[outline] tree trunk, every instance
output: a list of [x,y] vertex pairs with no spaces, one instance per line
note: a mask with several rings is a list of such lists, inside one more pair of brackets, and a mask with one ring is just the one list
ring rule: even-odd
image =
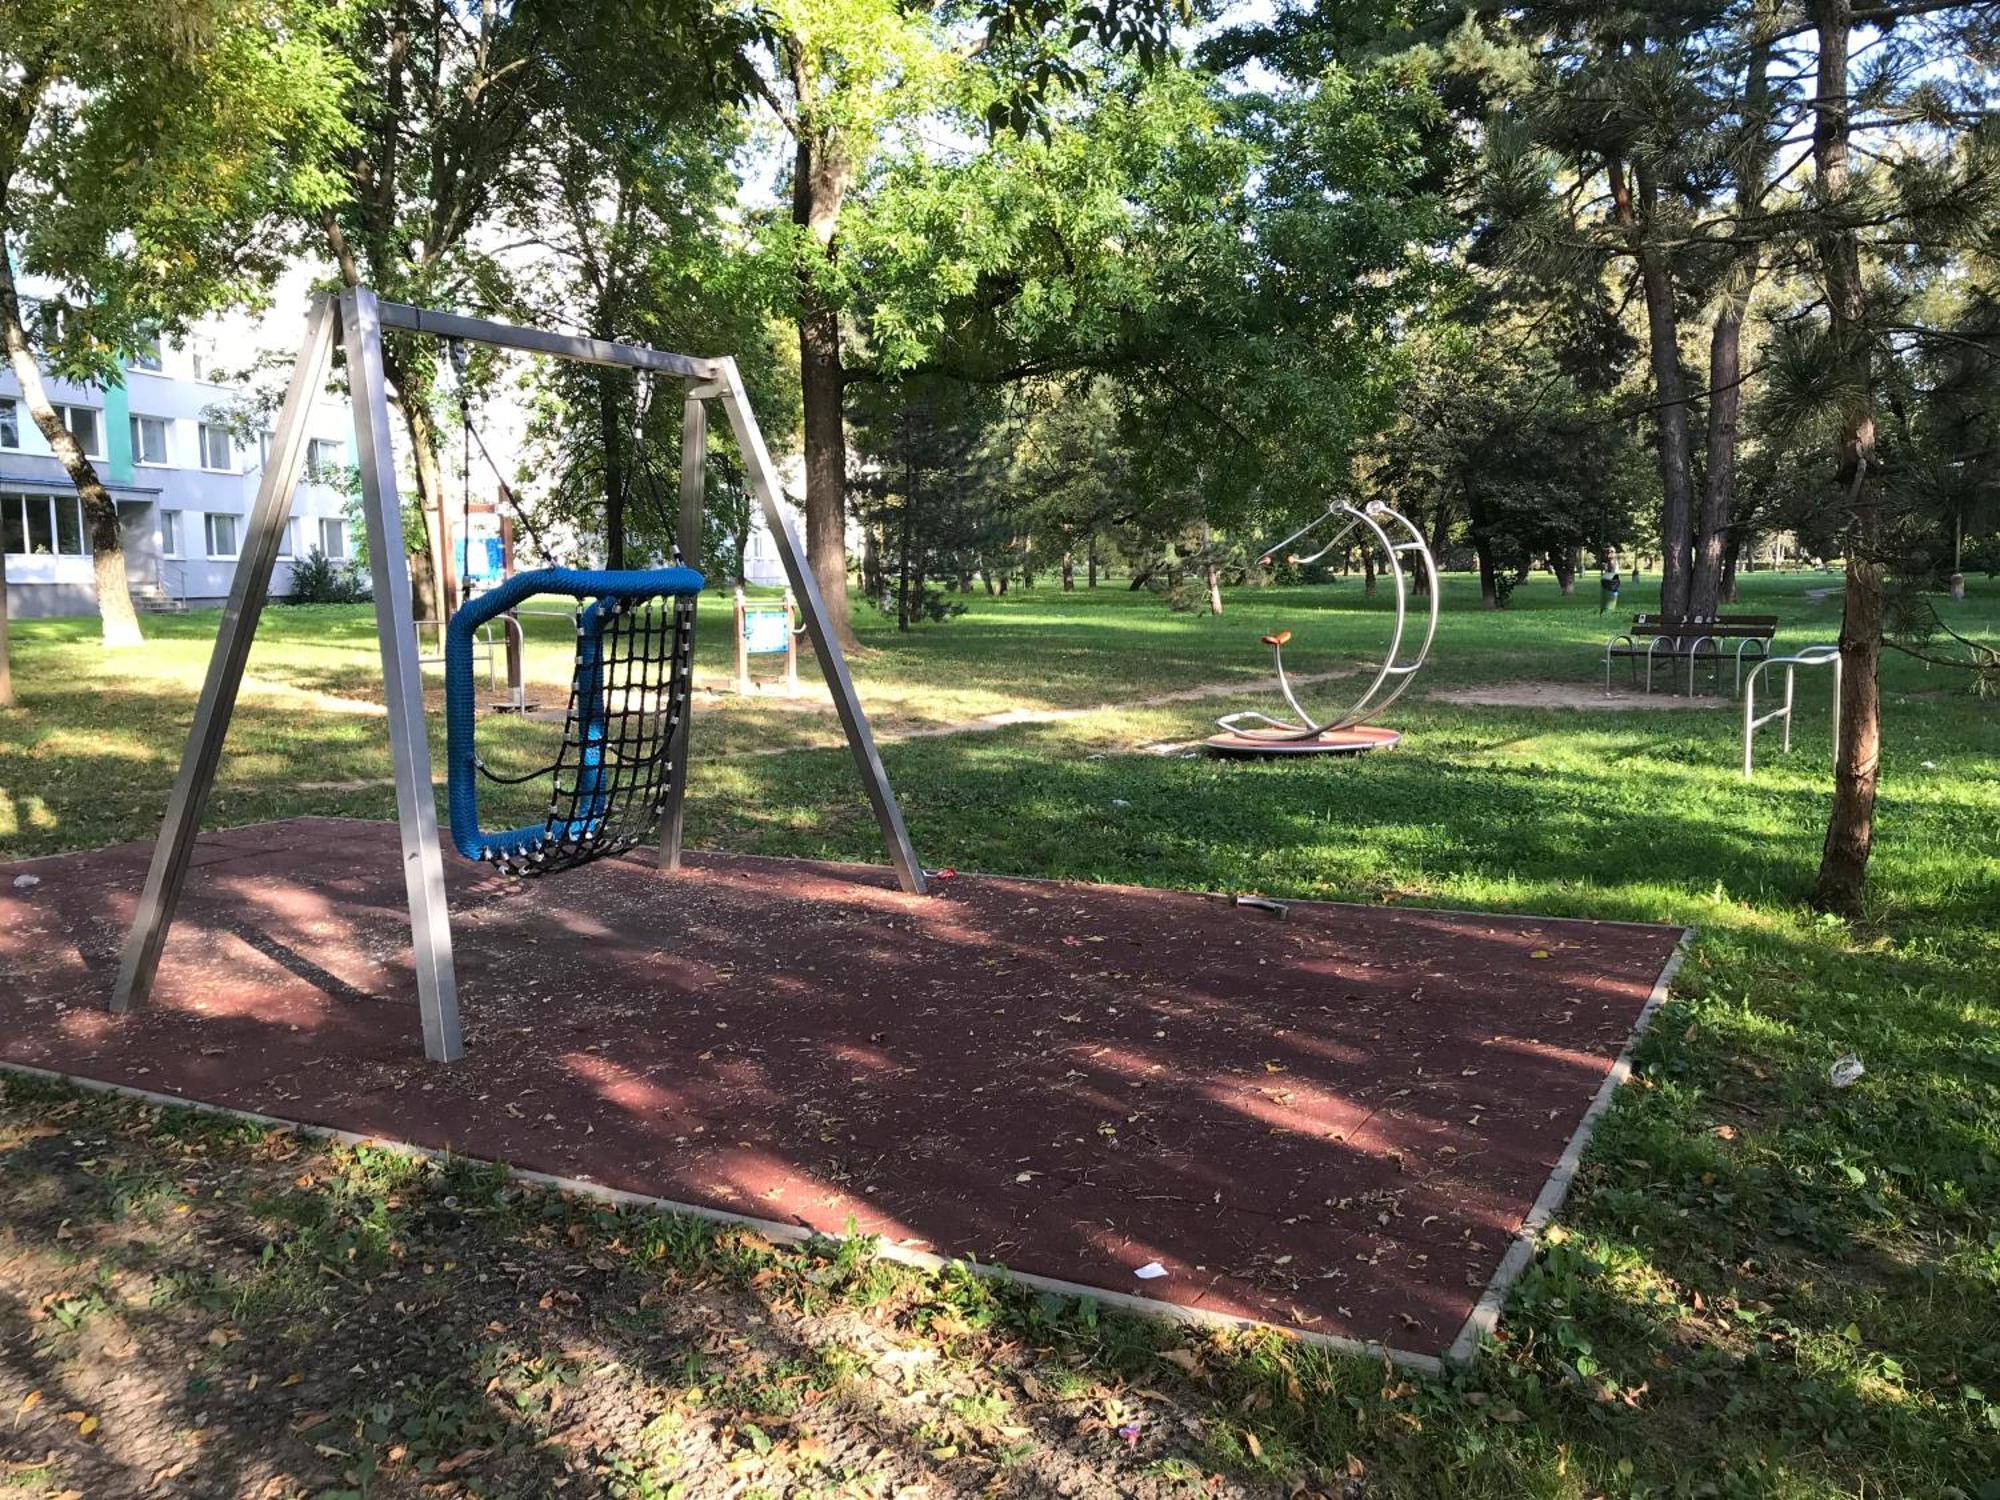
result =
[[621,571],[626,565],[626,501],[628,487],[624,455],[624,431],[617,391],[610,370],[599,370],[595,374],[597,388],[600,437],[604,452],[603,487],[606,567]]
[[437,453],[437,433],[430,405],[429,361],[411,361],[405,340],[393,338],[383,341],[384,377],[395,392],[409,440],[424,532],[420,549],[408,549],[408,538],[403,539],[407,551],[429,565],[412,567],[417,617],[442,620],[452,609],[456,593],[444,522],[445,481]]
[[1215,561],[1214,540],[1209,522],[1204,518],[1201,530],[1202,566],[1209,611],[1212,617],[1218,617],[1224,614],[1219,572]]
[[102,645],[118,647],[144,643],[131,597],[117,507],[82,448],[54,410],[22,321],[18,293],[7,256],[8,226],[0,221],[0,335],[4,335],[8,363],[19,384],[22,402],[75,488],[89,527]]
[[1862,914],[1880,758],[1879,669],[1884,607],[1877,496],[1870,471],[1877,432],[1872,409],[1872,371],[1857,231],[1839,221],[1848,197],[1848,147],[1851,113],[1847,65],[1853,17],[1852,0],[1815,0],[1811,8],[1818,39],[1814,145],[1817,208],[1829,218],[1815,239],[1836,353],[1845,366],[1841,386],[1870,394],[1870,400],[1844,414],[1839,441],[1839,476],[1847,491],[1851,511],[1845,539],[1845,595],[1840,639],[1843,679],[1833,801],[1812,900],[1815,908],[1852,917]]
[[1062,588],[1064,592],[1074,592],[1076,587],[1075,576],[1075,566],[1073,552],[1066,550],[1062,557],[1061,571]]
[[[906,441],[905,492],[900,512],[901,529],[898,568],[898,623],[900,631],[908,632],[915,614],[922,607],[923,583],[918,547],[919,538],[920,471],[915,460],[915,446]],[[908,411],[906,407],[906,440]]]
[[1623,162],[1613,158],[1607,165],[1617,223],[1624,227],[1640,270],[1647,312],[1650,360],[1657,403],[1655,436],[1663,495],[1661,520],[1662,562],[1661,613],[1678,616],[1688,612],[1693,512],[1692,453],[1685,387],[1678,346],[1678,323],[1671,265],[1665,251],[1649,237],[1657,214],[1658,189],[1647,167],[1635,168],[1629,181]]
[[1574,595],[1579,561],[1579,556],[1576,549],[1563,549],[1550,553],[1548,560],[1551,570],[1557,578],[1561,595],[1567,597]]
[[1098,585],[1099,567],[1095,537],[1093,536],[1088,545],[1087,564],[1087,588],[1094,590]]
[[1363,587],[1364,598],[1371,598],[1375,597],[1377,582],[1375,560],[1372,548],[1364,546],[1361,550],[1364,582]]
[[1754,221],[1760,214],[1772,154],[1764,118],[1768,105],[1768,66],[1773,43],[1769,37],[1760,35],[1748,65],[1743,108],[1749,134],[1737,173],[1738,236],[1750,243],[1738,251],[1728,271],[1733,280],[1726,290],[1711,331],[1706,456],[1702,502],[1695,527],[1689,609],[1698,618],[1714,617],[1725,597],[1733,598],[1733,585],[1724,588],[1725,570],[1733,576],[1733,553],[1729,540],[1737,462],[1738,429],[1741,406],[1741,332],[1757,273]]
[[1439,560],[1438,565],[1442,566],[1442,558],[1448,539],[1454,511],[1449,501],[1441,498],[1434,513],[1429,546],[1433,559]]
[[[822,595],[829,629],[844,648],[856,648],[847,596],[846,521],[846,452],[844,426],[844,373],[838,310],[828,299],[818,280],[820,268],[803,259],[797,273],[800,294],[799,333],[805,474],[805,505],[808,559]],[[803,47],[794,41],[786,48],[801,117],[796,142],[792,208],[794,224],[811,234],[827,267],[837,258],[836,232],[851,173],[843,145],[835,129],[814,124],[808,111],[816,91]]]
[[1741,531],[1732,526],[1729,530],[1725,542],[1720,597],[1723,603],[1734,604],[1738,601],[1737,575],[1742,547]]
[[1475,526],[1471,537],[1477,559],[1480,582],[1482,608],[1488,610],[1498,610],[1499,598],[1497,572],[1489,544]]
[[845,545],[846,455],[843,413],[844,385],[836,310],[823,307],[808,312],[799,322],[803,411],[807,559],[823,596],[829,625],[845,649],[858,645],[852,631],[847,594],[847,562]]

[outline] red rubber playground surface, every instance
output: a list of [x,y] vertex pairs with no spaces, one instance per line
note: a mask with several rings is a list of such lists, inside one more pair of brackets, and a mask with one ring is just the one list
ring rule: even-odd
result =
[[1284,916],[1188,893],[961,875],[914,899],[876,868],[700,855],[674,878],[631,860],[524,885],[449,865],[467,1059],[440,1067],[420,1055],[396,831],[388,824],[303,818],[204,837],[150,1006],[122,1019],[102,1011],[150,850],[137,844],[0,866],[0,1062],[466,1155],[791,1229],[876,1234],[895,1251],[955,1256],[1192,1312],[1434,1356],[1459,1338],[1525,1222],[1557,1199],[1587,1119],[1662,984],[1680,933],[1659,927],[1295,902]]

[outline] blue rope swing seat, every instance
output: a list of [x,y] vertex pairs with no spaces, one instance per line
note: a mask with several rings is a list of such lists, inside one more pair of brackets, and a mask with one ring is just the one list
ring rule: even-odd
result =
[[[450,619],[445,644],[448,794],[452,841],[462,856],[520,876],[550,873],[656,841],[671,798],[680,791],[672,760],[689,699],[694,610],[704,576],[679,566],[635,571],[603,571],[549,568],[519,574],[460,607]],[[522,776],[500,776],[487,769],[477,748],[473,653],[478,629],[530,597],[554,594],[586,601],[578,612],[576,657],[562,746],[554,763]],[[481,830],[478,795],[480,779],[511,785],[550,776],[552,791],[544,821],[495,833]]]

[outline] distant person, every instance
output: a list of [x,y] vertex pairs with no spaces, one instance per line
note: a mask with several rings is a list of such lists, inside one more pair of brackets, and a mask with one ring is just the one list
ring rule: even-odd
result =
[[1600,580],[1600,616],[1616,609],[1622,581],[1616,548],[1608,548],[1604,554]]

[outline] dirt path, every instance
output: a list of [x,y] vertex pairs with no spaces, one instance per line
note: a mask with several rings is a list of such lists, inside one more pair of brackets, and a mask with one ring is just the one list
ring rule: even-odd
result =
[[1608,694],[1596,683],[1529,681],[1525,680],[1430,692],[1428,698],[1461,706],[1580,710],[1592,712],[1704,709],[1727,705],[1728,700],[1712,696],[1688,696],[1663,689],[1651,694],[1621,690]]
[[[1124,703],[1107,703],[1075,708],[1006,710],[966,720],[877,733],[878,744],[989,732],[1025,724],[1049,724],[1126,711],[1144,710],[1237,695],[1277,694],[1278,682],[1273,676],[1244,682],[1217,682]],[[810,750],[840,748],[840,740],[823,742],[760,747],[756,749],[720,752],[702,758],[714,761],[775,756]],[[299,783],[297,790],[313,792],[353,792],[394,785],[392,777],[357,780]],[[1293,687],[1308,686],[1355,675],[1355,668],[1290,676]],[[529,714],[529,718],[560,722],[567,714],[553,712]],[[831,711],[830,700],[803,706]],[[433,785],[444,785],[445,777],[434,774]]]

